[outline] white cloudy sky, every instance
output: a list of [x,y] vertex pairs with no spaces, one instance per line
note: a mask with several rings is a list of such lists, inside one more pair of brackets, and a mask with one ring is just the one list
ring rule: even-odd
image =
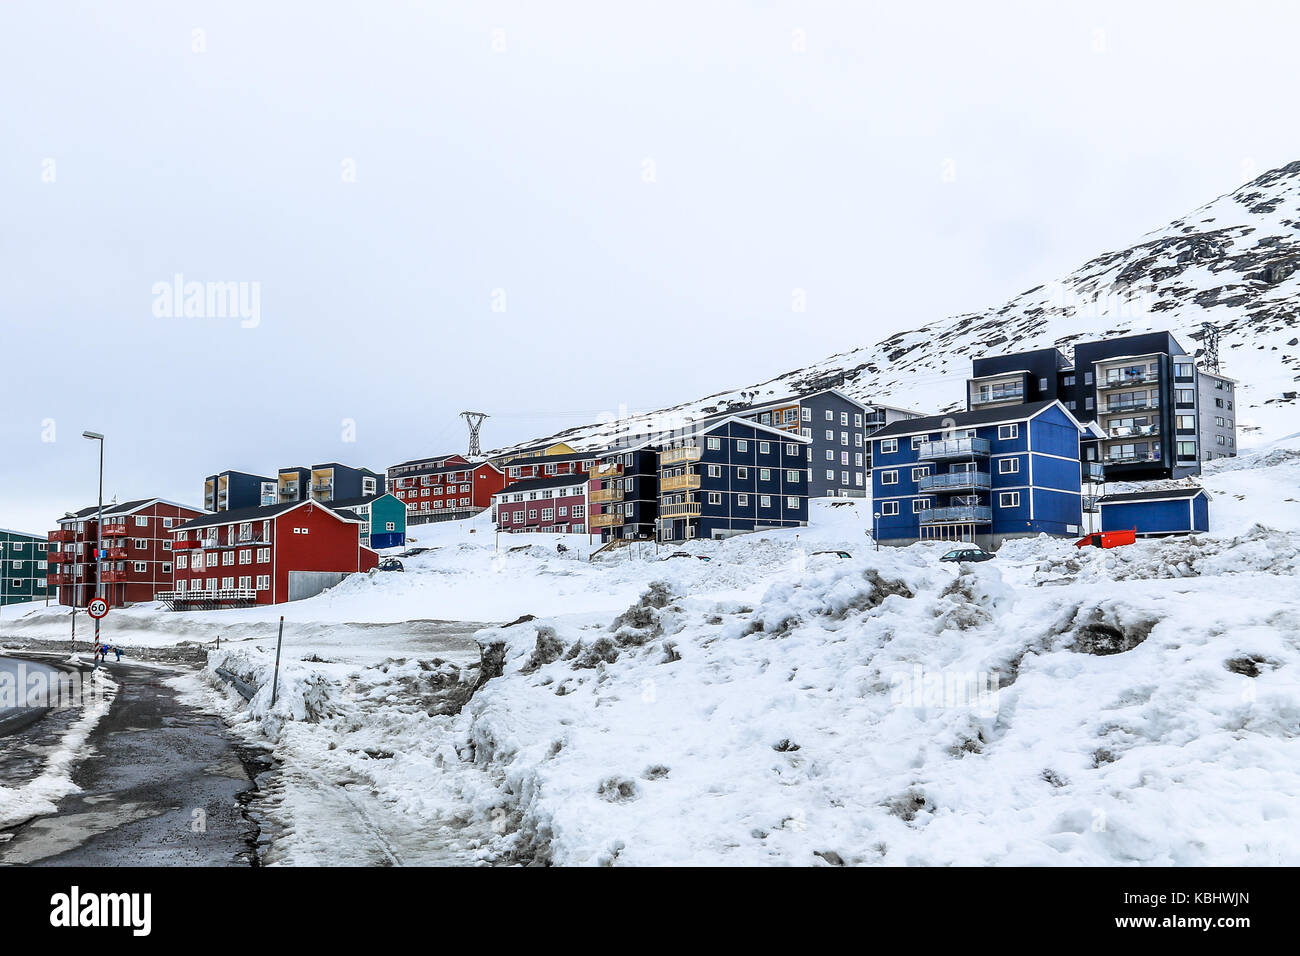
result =
[[[996,303],[1135,238],[1269,168],[1300,157],[1293,115],[1298,11],[1294,3],[1151,3],[481,2],[72,2],[9,0],[0,5],[0,304],[6,394],[0,428],[0,526],[47,530],[56,515],[94,498],[94,446],[78,437],[85,427],[108,433],[107,494],[199,500],[205,474],[339,460],[380,468],[394,461],[463,447],[462,408],[490,411],[484,442],[492,447],[581,423],[620,405],[643,410],[762,379],[907,327]],[[189,280],[259,283],[260,325],[244,329],[237,319],[155,316],[153,287],[179,273]],[[792,290],[806,289],[807,312],[791,312]]]

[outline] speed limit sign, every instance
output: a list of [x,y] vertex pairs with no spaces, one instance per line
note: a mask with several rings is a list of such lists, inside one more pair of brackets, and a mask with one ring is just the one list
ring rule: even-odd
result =
[[88,606],[88,612],[91,617],[97,620],[105,617],[109,610],[109,606],[106,600],[100,598],[96,598],[91,600]]

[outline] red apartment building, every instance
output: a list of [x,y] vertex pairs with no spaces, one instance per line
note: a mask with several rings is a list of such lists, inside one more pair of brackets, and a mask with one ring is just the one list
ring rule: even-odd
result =
[[[173,572],[173,529],[204,514],[201,510],[154,497],[104,505],[102,529],[97,526],[98,506],[87,507],[58,519],[59,529],[48,533],[48,586],[57,588],[59,604],[84,607],[97,595],[97,583],[102,579],[104,596],[112,606],[155,600],[159,593],[171,589]],[[103,563],[96,562],[95,548],[102,532]]]
[[371,570],[378,565],[378,554],[359,543],[360,518],[352,512],[309,500],[228,511],[196,518],[174,529],[174,586],[158,598],[177,610],[275,604],[310,597],[335,584],[349,574]]
[[494,495],[493,503],[497,527],[500,532],[513,533],[533,532],[571,534],[587,534],[589,508],[587,479],[584,473],[578,471],[565,474],[518,480]]
[[506,479],[502,469],[489,462],[470,463],[461,456],[449,456],[439,465],[434,458],[423,462],[409,462],[389,469],[390,492],[406,505],[408,525],[466,518],[491,507],[493,494],[505,485]]

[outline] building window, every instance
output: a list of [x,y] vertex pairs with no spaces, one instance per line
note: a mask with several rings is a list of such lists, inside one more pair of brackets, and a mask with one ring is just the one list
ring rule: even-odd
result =
[[748,469],[745,467],[739,467],[737,470],[737,476],[738,480],[747,480],[748,474]]
[[721,477],[721,466],[717,465],[707,465],[707,473],[708,477]]
[[1005,458],[999,460],[999,474],[1015,474],[1019,472],[1019,459],[1015,458]]
[[1017,508],[1020,504],[1020,494],[1017,490],[1012,492],[1001,492],[999,495],[999,507],[1004,508]]
[[898,444],[897,439],[880,440],[880,447],[879,452],[882,454],[889,454],[896,453],[898,449]]
[[930,500],[927,498],[918,498],[913,500],[912,505],[912,509],[914,514],[930,509]]
[[270,586],[270,579],[269,575],[258,575],[256,578],[256,590],[262,591],[269,590]]
[[998,429],[998,436],[999,440],[1009,440],[1018,438],[1018,424],[1011,424],[1007,425],[1000,425]]
[[799,473],[794,470],[786,470],[786,482],[797,482],[799,479]]
[[881,485],[896,485],[898,482],[898,472],[895,470],[890,470],[881,472]]
[[709,492],[707,498],[709,505],[720,505],[722,502],[722,495],[718,492]]
[[739,507],[747,507],[749,503],[749,496],[746,494],[739,494],[738,496],[737,503]]
[[919,467],[913,468],[911,472],[913,481],[916,482],[930,474],[930,467],[928,466]]
[[759,504],[760,508],[766,509],[771,507],[771,496],[763,495],[765,496],[760,496],[760,500]]
[[897,516],[899,513],[899,503],[896,501],[887,501],[882,503],[881,508],[881,512],[882,516]]
[[770,443],[765,441],[759,443],[759,453],[765,455],[770,453]]
[[747,452],[748,442],[745,440],[737,440],[737,452]]
[[133,568],[136,573],[142,573],[147,571],[147,563],[138,561],[133,563]]
[[799,498],[794,496],[787,496],[786,501],[786,507],[789,509],[799,509]]
[[759,480],[765,482],[771,480],[771,473],[770,469],[765,468],[760,470]]
[[706,441],[706,446],[708,450],[720,450],[720,439],[716,437],[708,437]]

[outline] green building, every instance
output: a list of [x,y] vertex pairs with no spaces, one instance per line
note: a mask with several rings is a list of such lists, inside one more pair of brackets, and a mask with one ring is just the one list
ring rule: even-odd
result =
[[405,545],[406,529],[406,504],[390,493],[330,501],[325,504],[335,511],[350,512],[362,521],[360,536],[362,545],[377,550]]
[[0,528],[0,606],[46,600],[48,592],[47,539],[45,535],[37,535]]

